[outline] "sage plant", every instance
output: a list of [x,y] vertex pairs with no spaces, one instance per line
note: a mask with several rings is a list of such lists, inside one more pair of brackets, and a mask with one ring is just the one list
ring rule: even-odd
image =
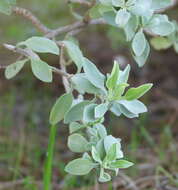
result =
[[[125,35],[125,39],[130,45],[130,51],[135,61],[139,67],[143,66],[147,60],[150,52],[150,44],[147,36],[153,36],[151,42],[154,47],[158,47],[161,42],[167,47],[174,46],[177,51],[178,47],[178,30],[177,23],[169,20],[167,15],[163,14],[165,10],[169,9],[175,5],[178,1],[164,0],[69,0],[70,6],[77,3],[88,8],[82,19],[81,19],[72,24],[54,29],[50,29],[40,22],[40,20],[27,10],[16,6],[16,0],[0,0],[0,12],[7,14],[17,14],[29,20],[44,35],[40,36],[33,36],[15,45],[4,44],[4,47],[21,55],[19,59],[5,68],[5,78],[10,79],[17,75],[25,65],[30,64],[33,75],[38,79],[47,83],[52,83],[54,73],[61,75],[63,83],[66,93],[60,96],[56,101],[50,112],[49,121],[51,125],[48,151],[44,177],[44,186],[45,190],[51,189],[51,179],[53,151],[57,126],[59,122],[63,122],[69,127],[68,146],[71,151],[79,154],[78,158],[71,161],[65,166],[65,171],[73,175],[85,175],[95,170],[99,182],[107,182],[117,175],[120,169],[127,168],[134,164],[126,159],[123,152],[120,139],[109,134],[104,126],[105,116],[107,112],[111,112],[118,117],[122,115],[128,118],[134,118],[147,111],[146,107],[139,99],[152,88],[152,83],[143,84],[137,87],[130,87],[128,81],[130,70],[130,64],[121,70],[117,61],[114,61],[111,73],[101,73],[92,61],[84,56],[74,36],[81,32],[85,28],[89,26],[102,24],[117,28],[118,32],[124,31]],[[39,56],[44,53],[50,53],[59,57],[60,68],[54,67],[43,61]],[[73,74],[67,72],[67,62],[72,62],[76,65],[77,71]],[[63,40],[57,42],[56,37],[65,33],[66,35]],[[86,99],[85,94],[90,94],[90,99]]]

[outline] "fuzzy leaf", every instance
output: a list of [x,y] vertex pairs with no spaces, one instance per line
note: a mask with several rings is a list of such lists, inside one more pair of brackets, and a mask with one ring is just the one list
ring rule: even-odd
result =
[[21,60],[7,66],[7,68],[5,70],[5,77],[8,79],[10,79],[17,75],[21,70],[26,62],[29,60],[27,59],[23,59],[25,60]]
[[85,175],[89,173],[95,166],[92,161],[91,161],[87,159],[79,158],[74,160],[70,162],[69,162],[65,168],[65,171],[73,175]]
[[47,38],[43,37],[32,37],[23,42],[21,42],[17,45],[24,45],[28,47],[30,49],[36,52],[41,53],[51,53],[57,55],[59,55],[59,49],[55,42]]
[[72,104],[73,98],[72,94],[70,93],[66,93],[68,94],[65,94],[58,98],[56,102],[52,108],[50,115],[50,119],[49,119],[51,124],[54,125],[56,124],[63,119],[66,113],[70,108]]

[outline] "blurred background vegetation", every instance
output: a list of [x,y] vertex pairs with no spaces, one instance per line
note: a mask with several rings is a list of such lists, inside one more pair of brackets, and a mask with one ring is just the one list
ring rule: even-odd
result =
[[[76,37],[80,40],[81,48],[86,56],[95,62],[99,67],[102,72],[106,73],[110,71],[113,63],[113,59],[117,59],[123,68],[129,63],[132,68],[130,83],[133,87],[146,82],[150,82],[154,83],[154,87],[143,100],[148,106],[149,112],[143,115],[138,119],[127,119],[123,117],[117,118],[111,114],[107,114],[106,124],[110,133],[122,138],[122,142],[125,153],[129,160],[134,162],[135,166],[127,170],[122,171],[113,183],[116,189],[151,190],[157,189],[164,190],[174,190],[178,189],[178,87],[177,83],[178,69],[178,55],[171,49],[160,51],[152,50],[149,60],[144,67],[140,69],[133,60],[129,50],[129,44],[124,42],[122,33],[115,28],[104,26],[94,26],[86,29]],[[56,98],[64,92],[60,76],[55,76],[53,84],[45,84],[35,79],[28,67],[25,67],[22,72],[18,75],[13,80],[7,81],[4,76],[4,71],[0,69],[0,190],[10,189],[21,190],[35,190],[40,189],[46,150],[48,141],[49,131],[48,117],[50,109]],[[92,189],[91,176],[83,178],[68,176],[64,171],[64,166],[67,161],[75,157],[66,146],[68,128],[61,123],[58,132],[58,136],[56,146],[53,175],[54,189]],[[72,23],[75,19],[65,1],[37,0],[24,1],[19,0],[18,5],[32,11],[44,23],[50,28],[61,26]],[[5,43],[15,44],[20,41],[24,40],[31,36],[40,35],[27,20],[15,15],[7,16],[0,14],[0,43]],[[0,64],[4,65],[12,63],[18,56],[6,50],[1,45],[0,50]],[[52,65],[58,65],[58,58],[51,55],[43,55],[43,59]],[[170,18],[178,21],[178,8],[169,11]],[[68,68],[69,72],[74,72],[74,68],[72,64]],[[112,187],[104,185],[100,189],[112,189]],[[75,8],[80,9],[79,5]]]

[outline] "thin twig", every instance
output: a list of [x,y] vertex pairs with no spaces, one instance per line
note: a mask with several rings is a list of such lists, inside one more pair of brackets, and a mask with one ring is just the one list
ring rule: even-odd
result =
[[[39,58],[39,56],[29,49],[25,48],[27,49],[23,49],[9,44],[3,44],[5,48],[16,53],[20,53],[19,54],[24,56],[28,58],[40,59]],[[68,78],[72,78],[70,77],[73,75],[69,74],[63,70],[57,69],[59,68],[51,67],[52,71],[56,73],[62,75],[60,76],[64,76]],[[1,65],[0,68],[2,67]]]
[[28,10],[24,8],[18,7],[13,7],[12,10],[14,14],[15,12],[15,14],[23,17],[30,21],[39,31],[45,34],[50,33],[48,32],[52,31],[43,24],[42,23],[37,17]]
[[[61,50],[59,58],[59,62],[61,69],[61,71],[67,73],[65,64],[64,55],[64,45],[61,45]],[[69,78],[65,78],[67,77],[63,75],[62,78],[64,86],[66,92],[69,92],[70,90],[70,85],[68,79]]]
[[89,25],[107,24],[107,23],[104,19],[100,18],[99,19],[95,19],[91,20],[88,22],[87,23],[83,21],[79,21],[72,24],[66,26],[60,27],[47,34],[46,37],[51,38],[52,38],[58,35],[65,33],[71,32],[71,31],[85,27],[87,27]]

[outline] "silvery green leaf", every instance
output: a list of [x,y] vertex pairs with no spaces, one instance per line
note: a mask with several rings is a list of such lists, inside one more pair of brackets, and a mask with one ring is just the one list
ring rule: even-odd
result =
[[76,122],[72,122],[71,124],[70,122],[69,128],[70,134],[78,131],[81,129],[85,128],[85,126],[80,124]]
[[128,84],[122,83],[124,84],[117,84],[113,92],[112,96],[112,100],[119,100],[123,94],[125,90],[125,88],[129,86],[129,84]]
[[100,137],[101,138],[105,138],[107,136],[107,132],[105,127],[103,126],[105,125],[103,125],[99,123],[100,124],[97,124],[94,126],[95,130],[96,128],[98,133]]
[[118,160],[110,164],[110,167],[113,168],[123,168],[121,169],[127,168],[133,166],[133,163],[126,160]]
[[30,49],[36,52],[41,53],[50,53],[54,54],[59,55],[59,49],[55,42],[47,38],[43,37],[35,37],[37,36],[30,38],[25,41],[19,43],[18,45],[24,45]]
[[116,87],[114,86],[116,86],[119,75],[119,63],[118,65],[117,61],[115,61],[114,64],[111,74],[109,75],[106,81],[106,85],[108,89],[112,89]]
[[90,137],[91,136],[98,137],[98,133],[96,128],[89,127],[88,126],[87,131]]
[[92,146],[92,152],[91,150],[92,156],[92,158],[97,162],[101,164],[102,164],[102,162],[100,156],[98,152],[94,146]]
[[172,3],[172,1],[170,0],[153,0],[152,2],[152,6],[151,7],[155,10],[162,9],[167,7],[171,5]]
[[134,56],[134,58],[136,62],[139,66],[140,67],[142,67],[146,62],[148,58],[150,51],[150,46],[148,42],[146,42],[146,47],[142,55],[140,56]]
[[63,41],[64,44],[67,50],[68,54],[73,62],[75,63],[78,69],[78,72],[80,72],[82,67],[85,63],[84,57],[79,47],[72,41]]
[[128,12],[128,11],[124,9],[120,9],[117,13],[116,16],[115,21],[118,26],[123,28],[128,22],[131,16],[130,12]]
[[140,86],[136,88],[130,88],[126,93],[124,96],[125,99],[128,100],[132,100],[137,99],[143,96],[146,92],[150,90],[153,85],[154,84],[149,83],[147,84],[145,84]]
[[79,158],[74,160],[70,162],[69,162],[65,168],[65,171],[73,175],[85,175],[89,173],[95,166],[93,162],[87,159]]
[[45,62],[39,59],[31,59],[31,66],[33,74],[40,80],[44,82],[52,82],[52,71],[49,65]]
[[91,161],[92,161],[92,159],[90,155],[86,152],[85,152],[82,157],[83,159],[87,159]]
[[147,112],[147,109],[145,105],[141,102],[137,100],[128,101],[126,100],[121,100],[119,101],[118,101],[120,105],[124,106],[127,110],[134,114],[138,114],[142,113]]
[[104,89],[105,91],[104,85],[105,77],[97,68],[92,62],[85,58],[85,64],[83,65],[84,71],[88,80],[95,86],[98,88],[102,89],[102,90]]
[[106,163],[109,163],[116,160],[117,156],[117,146],[118,142],[113,144],[112,144],[110,148],[106,154],[106,156],[104,160]]
[[120,143],[121,139],[118,139],[114,137],[111,135],[110,135],[104,138],[104,145],[106,153],[108,153],[109,150],[113,144],[117,144],[117,150],[116,148],[117,152],[117,159],[119,159],[123,157],[123,154],[121,148],[121,144]]
[[85,152],[87,151],[87,147],[88,141],[81,135],[77,133],[73,134],[68,137],[68,146],[71,151],[74,152],[80,153],[81,152]]
[[137,114],[135,114],[131,112],[125,107],[123,105],[119,104],[119,106],[121,113],[125,116],[129,118],[134,118],[140,116]]
[[64,123],[68,124],[66,123],[68,123],[82,120],[83,116],[83,111],[86,105],[90,104],[90,101],[85,101],[81,102],[71,107],[70,109],[66,114],[64,118]]
[[50,118],[49,120],[52,125],[55,125],[56,124],[63,119],[66,113],[70,108],[72,104],[73,98],[72,94],[70,93],[66,93],[68,94],[65,94],[59,97],[52,108],[50,114]]
[[112,0],[112,5],[116,7],[124,7],[125,4],[125,0]]
[[83,116],[83,121],[87,123],[90,122],[94,122],[96,120],[95,113],[95,109],[97,105],[98,104],[91,104],[87,105],[84,109]]
[[105,93],[103,92],[102,91],[102,90],[94,86],[86,77],[84,73],[79,73],[81,74],[77,74],[72,77],[71,80],[75,89],[81,93],[83,94],[85,93],[96,94]]
[[130,70],[130,65],[128,64],[126,68],[122,71],[120,71],[120,73],[119,77],[117,81],[117,84],[121,84],[129,82],[128,81]]
[[102,168],[100,170],[99,182],[103,183],[107,182],[111,180],[111,176],[107,173],[103,171],[105,170]]
[[25,60],[20,60],[14,63],[7,66],[5,70],[5,77],[8,79],[10,79],[17,75],[21,70],[26,62],[29,60],[27,59],[23,59]]
[[95,113],[95,118],[100,118],[104,116],[108,109],[108,103],[102,103],[104,104],[97,105],[95,108],[94,115]]
[[118,143],[119,143],[118,139],[117,139],[111,135],[107,136],[104,138],[104,143],[105,151],[108,153],[109,150],[113,144]]
[[151,9],[152,1],[153,0],[137,0],[137,1],[134,6],[131,7],[130,10],[133,14],[140,16],[151,17],[153,14],[153,10]]
[[104,146],[104,140],[102,139],[98,141],[96,145],[96,149],[98,152],[100,156],[101,160],[103,160],[106,155],[105,149]]
[[126,5],[128,7],[135,5],[136,1],[137,0],[127,0]]
[[102,15],[104,20],[110,25],[115,27],[119,27],[118,26],[115,21],[116,15],[117,14],[113,11],[107,11],[109,12],[104,12]]
[[167,15],[165,15],[155,14],[150,21],[147,27],[147,29],[154,33],[155,34],[162,36],[166,36],[172,33],[175,29],[175,27],[173,23],[169,21]]
[[147,44],[145,36],[142,30],[138,31],[140,32],[137,32],[132,42],[132,46],[133,52],[134,52],[136,56],[141,56],[143,53],[146,47],[146,42]]
[[116,115],[116,116],[120,116],[122,113],[120,109],[120,107],[118,103],[114,101],[114,102],[111,108],[110,107],[110,111]]
[[131,41],[135,35],[135,33],[138,27],[139,23],[139,21],[138,16],[137,16],[133,14],[132,14],[128,22],[123,29],[124,29],[125,35],[126,35],[126,39],[127,41]]

